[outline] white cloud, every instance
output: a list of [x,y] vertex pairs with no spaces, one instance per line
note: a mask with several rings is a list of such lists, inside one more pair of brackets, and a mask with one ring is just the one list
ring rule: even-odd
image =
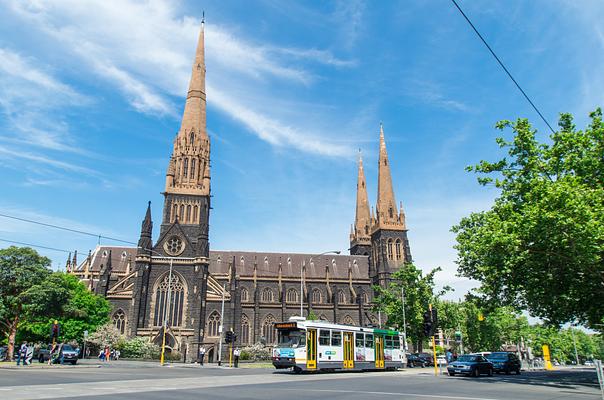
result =
[[[72,0],[49,3],[15,1],[10,3],[14,13],[29,23],[33,29],[39,29],[56,41],[52,44],[84,62],[83,67],[118,88],[136,111],[154,115],[177,117],[181,109],[171,102],[168,96],[182,97],[186,92],[193,52],[199,30],[199,19],[191,17],[182,17],[171,2],[158,0],[147,2],[121,1],[117,7],[111,2],[97,0],[84,3]],[[287,48],[254,42],[220,24],[206,24],[206,59],[208,66],[208,87],[220,87],[220,91],[208,89],[208,102],[245,126],[263,140],[278,147],[290,147],[305,152],[328,156],[342,156],[349,153],[349,149],[333,143],[336,132],[328,131],[316,122],[307,129],[297,127],[310,125],[302,109],[298,118],[281,113],[278,106],[262,110],[254,95],[271,97],[273,103],[278,103],[279,99],[269,95],[273,88],[272,82],[282,85],[294,85],[301,91],[317,77],[299,64],[301,59],[335,67],[350,67],[354,62],[339,59],[327,50]],[[245,92],[250,97],[249,101],[234,100],[238,97],[229,87]],[[356,15],[357,8],[351,8],[342,15]],[[306,133],[323,131],[322,135]]]

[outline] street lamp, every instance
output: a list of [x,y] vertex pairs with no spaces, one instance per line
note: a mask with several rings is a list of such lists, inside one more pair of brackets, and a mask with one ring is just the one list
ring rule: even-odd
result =
[[[303,278],[303,268],[304,264],[302,262],[301,266],[300,289],[300,317],[303,317],[303,301],[304,297]],[[339,255],[341,253],[338,249],[337,251],[327,251],[314,256],[311,256],[309,260],[309,264],[313,262],[312,261],[313,257],[317,257],[317,258],[322,255],[331,254],[335,254]]]

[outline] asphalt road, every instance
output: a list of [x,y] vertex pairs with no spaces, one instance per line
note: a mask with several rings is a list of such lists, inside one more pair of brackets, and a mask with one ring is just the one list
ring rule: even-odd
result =
[[560,370],[551,372],[526,372],[519,376],[497,375],[493,377],[468,378],[462,377],[435,376],[427,369],[419,369],[390,372],[295,374],[267,369],[224,369],[174,366],[170,368],[130,364],[117,363],[97,368],[86,367],[42,369],[27,368],[15,369],[0,369],[0,398],[13,399],[53,399],[57,398],[88,399],[163,399],[174,397],[181,399],[325,399],[419,399],[462,400],[584,399],[599,400],[600,396],[595,370],[591,369]]

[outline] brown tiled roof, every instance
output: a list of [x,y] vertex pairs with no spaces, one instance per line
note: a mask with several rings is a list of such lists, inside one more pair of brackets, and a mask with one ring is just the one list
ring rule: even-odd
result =
[[[306,278],[324,278],[327,265],[331,279],[347,279],[350,266],[352,273],[352,279],[368,279],[368,256],[335,255],[331,254],[318,256],[313,254],[289,253],[274,253],[210,250],[210,273],[217,274],[226,274],[229,270],[229,265],[235,256],[237,274],[241,276],[253,276],[255,263],[258,277],[277,277],[280,263],[283,277],[299,277],[301,264],[306,265]],[[136,247],[99,246],[92,252],[90,272],[99,272],[102,265],[106,265],[110,249],[112,254],[112,268],[114,272],[125,272],[129,259],[133,266],[137,251]],[[86,260],[85,258],[75,270],[84,271]]]

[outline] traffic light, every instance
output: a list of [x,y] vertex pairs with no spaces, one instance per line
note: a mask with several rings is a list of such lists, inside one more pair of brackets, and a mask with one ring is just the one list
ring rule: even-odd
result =
[[432,315],[430,311],[426,311],[423,315],[423,327],[424,335],[428,337],[432,334],[433,330],[432,319]]
[[225,342],[228,343],[232,343],[236,341],[236,336],[233,331],[230,331],[230,330],[225,333]]
[[461,331],[456,331],[455,334],[455,340],[457,343],[461,343],[462,338],[462,334]]
[[53,339],[54,340],[59,338],[60,334],[60,327],[58,323],[59,322],[55,320],[51,328],[51,339]]

